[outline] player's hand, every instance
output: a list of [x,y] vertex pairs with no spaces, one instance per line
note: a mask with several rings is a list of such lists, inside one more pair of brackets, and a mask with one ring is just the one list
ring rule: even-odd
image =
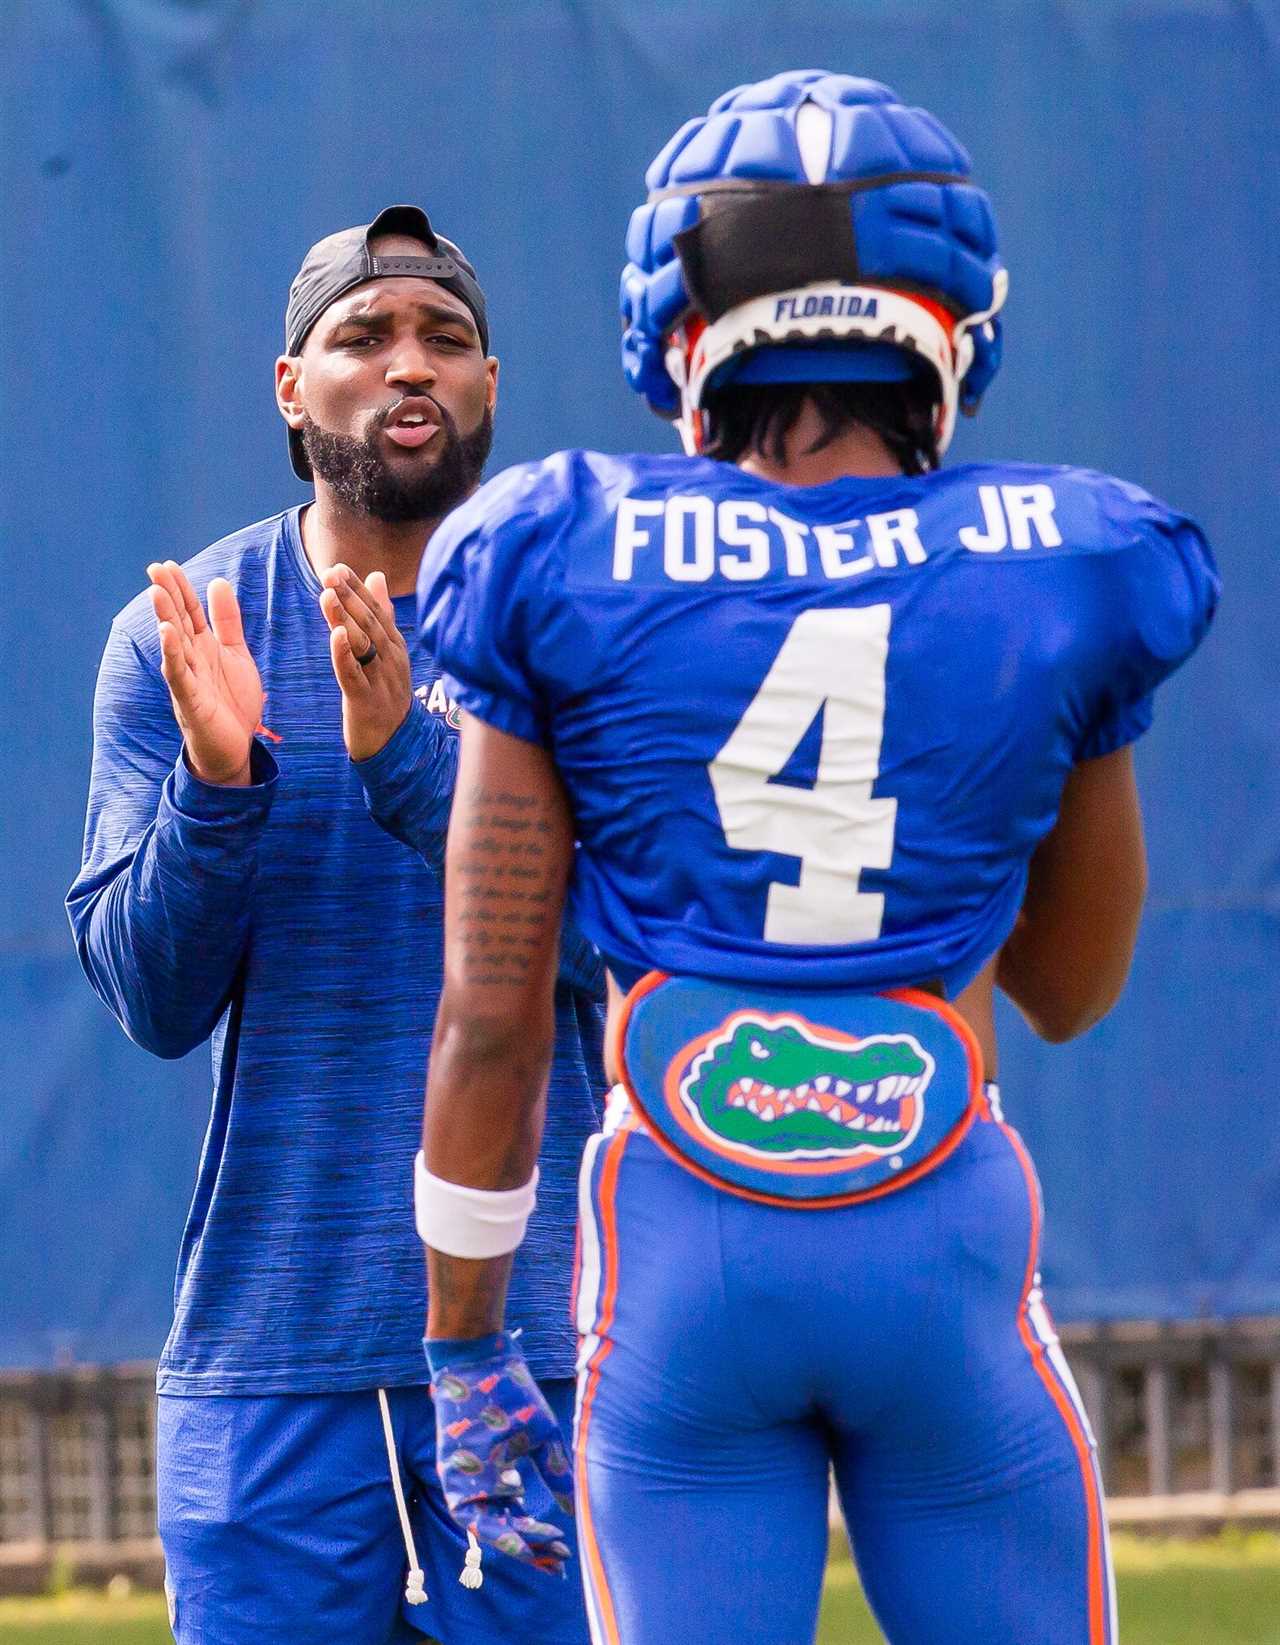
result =
[[365,582],[341,563],[326,571],[320,605],[329,627],[332,665],[343,696],[343,736],[352,761],[366,760],[381,751],[404,720],[412,704],[411,668],[407,648],[398,628],[384,573],[375,570]]
[[478,1540],[540,1569],[561,1573],[570,1551],[558,1526],[531,1518],[524,1512],[523,1483],[516,1464],[525,1458],[537,1471],[563,1513],[573,1514],[571,1466],[561,1432],[513,1337],[505,1332],[464,1343],[426,1343],[437,1427],[437,1468],[449,1510],[458,1525],[473,1532]]
[[263,693],[258,670],[245,644],[241,615],[234,591],[224,578],[216,578],[207,586],[208,618],[192,585],[176,562],[168,561],[147,566],[162,655],[161,667],[192,770],[207,783],[240,787],[250,784],[250,752],[254,733],[262,719]]

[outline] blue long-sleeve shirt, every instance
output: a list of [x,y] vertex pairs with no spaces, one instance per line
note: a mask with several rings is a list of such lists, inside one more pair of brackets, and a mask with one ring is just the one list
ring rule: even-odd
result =
[[[214,1102],[178,1263],[175,1319],[159,1365],[160,1390],[179,1393],[315,1392],[422,1382],[423,1260],[412,1217],[411,1182],[429,1037],[441,985],[441,858],[456,761],[456,714],[414,632],[413,598],[397,602],[397,619],[411,654],[416,703],[382,753],[355,766],[347,759],[317,576],[303,553],[296,510],[241,530],[197,556],[185,567],[199,594],[219,574],[235,587],[266,695],[248,788],[206,785],[187,767],[164,680],[149,599],[141,595],[116,618],[104,654],[95,702],[94,749],[83,866],[67,900],[79,954],[91,983],[134,1040],[161,1056],[180,1056],[212,1034]],[[538,1209],[515,1265],[510,1308],[537,1376],[570,1375],[574,1340],[568,1315],[578,1155],[598,1119],[602,1024],[596,959],[580,939],[566,937],[561,983]]]

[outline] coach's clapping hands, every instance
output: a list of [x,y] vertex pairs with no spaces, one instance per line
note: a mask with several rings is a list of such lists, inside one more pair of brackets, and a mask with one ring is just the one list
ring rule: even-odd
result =
[[151,563],[147,568],[162,654],[161,668],[184,739],[188,764],[197,777],[211,784],[246,787],[251,782],[250,757],[253,735],[262,718],[263,692],[258,669],[245,644],[240,610],[234,591],[226,578],[214,578],[207,588],[208,618],[192,585],[177,562]]
[[385,575],[374,570],[365,582],[348,567],[340,563],[325,571],[320,606],[330,628],[330,648],[334,672],[343,695],[343,736],[352,761],[366,760],[380,752],[407,716],[412,700],[410,661],[405,643],[398,629]]

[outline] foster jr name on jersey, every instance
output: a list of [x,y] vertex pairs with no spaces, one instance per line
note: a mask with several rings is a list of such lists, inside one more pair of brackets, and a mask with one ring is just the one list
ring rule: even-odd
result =
[[[915,508],[902,508],[828,524],[807,524],[778,508],[753,499],[714,499],[707,495],[683,494],[664,499],[622,498],[617,506],[612,567],[613,581],[628,582],[635,578],[638,558],[646,570],[652,557],[666,579],[678,583],[705,582],[717,573],[729,581],[756,581],[775,573],[801,578],[818,575],[833,581],[925,562],[929,556],[920,534],[920,516]],[[1057,500],[1051,484],[985,484],[974,488],[975,522],[955,527],[953,543],[976,554],[1058,547],[1064,542],[1055,520]]]

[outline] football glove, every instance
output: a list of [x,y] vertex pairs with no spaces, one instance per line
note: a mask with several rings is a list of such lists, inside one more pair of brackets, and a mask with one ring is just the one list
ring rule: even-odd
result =
[[437,1434],[437,1468],[447,1506],[456,1522],[478,1540],[537,1568],[563,1574],[570,1551],[558,1527],[525,1514],[519,1462],[526,1461],[537,1471],[559,1508],[568,1516],[573,1513],[571,1464],[562,1435],[512,1333],[504,1332],[472,1340],[428,1340],[423,1344],[431,1372]]

